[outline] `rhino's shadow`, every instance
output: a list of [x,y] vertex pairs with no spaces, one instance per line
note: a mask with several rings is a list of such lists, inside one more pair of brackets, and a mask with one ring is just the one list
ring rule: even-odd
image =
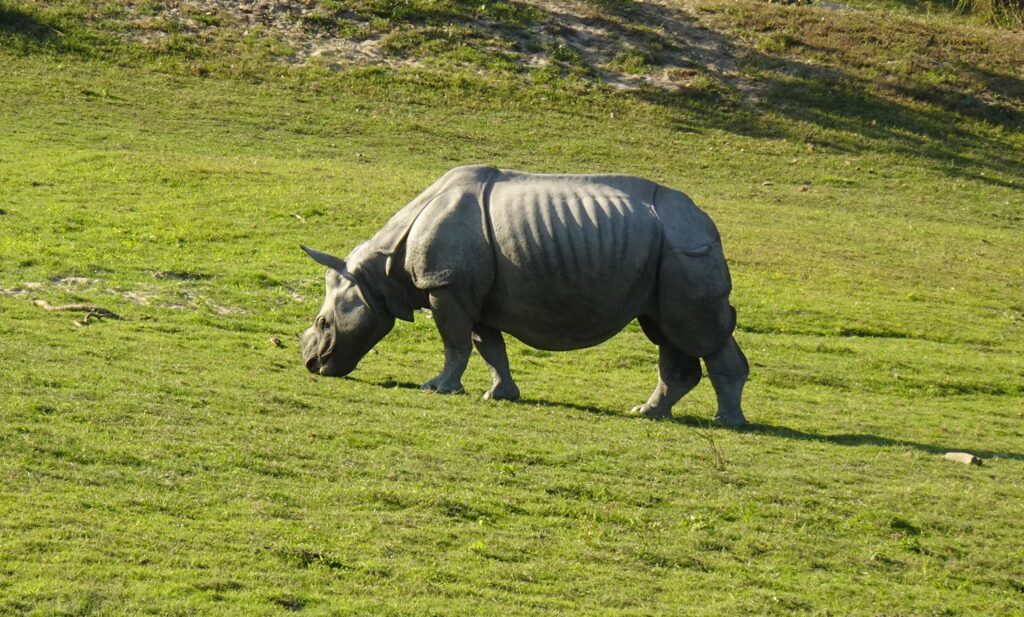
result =
[[[995,458],[1024,461],[1024,453],[1006,451],[984,450],[971,447],[963,443],[956,443],[944,445],[931,444],[891,438],[868,434],[822,434],[792,429],[787,427],[761,423],[752,423],[734,430],[743,432],[758,433],[786,439],[821,442],[848,447],[874,446],[879,447],[909,449],[936,455],[941,455],[951,451],[967,451],[983,459]],[[687,418],[698,424],[707,422],[696,418],[683,417],[676,420],[688,425]]]
[[[870,434],[821,434],[793,429],[783,426],[760,423],[750,423],[741,427],[726,427],[713,424],[708,417],[688,415],[676,415],[666,422],[676,425],[697,428],[714,428],[718,430],[729,430],[744,433],[757,433],[785,439],[823,442],[840,446],[851,447],[872,446],[915,450],[935,455],[941,455],[951,451],[967,451],[983,459],[998,458],[1019,461],[1024,461],[1024,453],[1015,452],[978,449],[964,444],[938,445],[884,437]],[[548,401],[539,399],[524,399],[522,403],[552,407],[570,408],[588,413],[627,418],[647,422],[652,421],[645,418],[629,416],[622,412],[590,406]]]
[[366,380],[348,375],[343,378],[367,385],[388,389],[397,389],[395,388],[405,389],[420,390],[422,384],[405,381],[399,381],[394,379],[374,380]]
[[542,399],[522,398],[516,403],[543,407],[556,408],[567,408],[595,415],[614,416],[624,416],[620,412],[589,405],[584,405],[572,403],[551,401]]
[[[794,429],[783,426],[764,423],[752,423],[736,428],[724,427],[712,424],[707,417],[688,415],[676,415],[666,422],[676,425],[699,428],[713,427],[719,430],[729,430],[746,433],[757,433],[779,438],[806,441],[817,441],[845,447],[873,446],[890,448],[911,449],[935,455],[941,455],[951,451],[967,451],[983,459],[998,458],[1024,462],[1024,453],[977,449],[963,444],[947,445],[939,445],[896,439],[869,434],[822,434]],[[569,409],[590,414],[622,418],[644,422],[652,421],[645,418],[630,416],[623,411],[603,408],[595,406],[533,398],[523,398],[517,403],[544,407]],[[393,379],[379,382],[362,382],[386,388],[399,388],[419,390],[421,385],[410,382],[400,382]]]

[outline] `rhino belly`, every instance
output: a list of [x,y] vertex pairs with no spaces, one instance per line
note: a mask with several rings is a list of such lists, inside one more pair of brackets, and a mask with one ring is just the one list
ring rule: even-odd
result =
[[536,348],[552,350],[576,349],[591,346],[610,338],[650,305],[661,238],[660,226],[646,201],[610,187],[590,186],[566,188],[557,186],[521,191],[494,191],[490,212],[496,265],[494,285],[485,300],[482,321]]

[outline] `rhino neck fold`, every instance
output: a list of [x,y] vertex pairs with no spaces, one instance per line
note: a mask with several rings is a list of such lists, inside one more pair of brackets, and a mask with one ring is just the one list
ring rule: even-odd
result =
[[[374,251],[368,253],[360,259],[358,265],[352,269],[358,272],[357,277],[371,310],[406,321],[413,321],[413,310],[426,306],[426,299],[413,285],[411,279],[403,264],[404,258],[404,249],[400,249],[397,254],[389,255]],[[389,269],[388,259],[392,261]]]

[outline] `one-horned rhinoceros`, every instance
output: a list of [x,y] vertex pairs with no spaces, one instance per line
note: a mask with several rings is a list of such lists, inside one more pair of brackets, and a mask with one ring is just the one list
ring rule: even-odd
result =
[[729,301],[731,281],[717,230],[710,218],[682,193],[641,178],[618,175],[540,175],[477,165],[452,169],[391,218],[373,238],[355,248],[345,260],[303,246],[312,259],[327,267],[325,301],[314,323],[301,337],[306,368],[321,375],[340,376],[350,373],[366,353],[393,328],[395,318],[411,321],[414,309],[430,307],[444,346],[444,369],[421,388],[442,393],[462,392],[461,380],[474,344],[492,373],[493,383],[483,398],[516,400],[520,393],[511,376],[502,333],[508,333],[531,346],[546,350],[571,350],[592,346],[609,339],[636,317],[647,337],[659,347],[658,383],[647,402],[632,411],[653,418],[670,417],[672,406],[700,381],[702,357],[719,402],[716,421],[728,425],[742,425],[741,396],[749,365],[732,335],[736,319]]

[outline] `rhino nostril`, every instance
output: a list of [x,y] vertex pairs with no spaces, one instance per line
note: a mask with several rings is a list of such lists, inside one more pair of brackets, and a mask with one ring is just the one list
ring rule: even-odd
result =
[[305,361],[305,366],[310,372],[317,373],[320,367],[318,358],[314,355],[309,358]]

